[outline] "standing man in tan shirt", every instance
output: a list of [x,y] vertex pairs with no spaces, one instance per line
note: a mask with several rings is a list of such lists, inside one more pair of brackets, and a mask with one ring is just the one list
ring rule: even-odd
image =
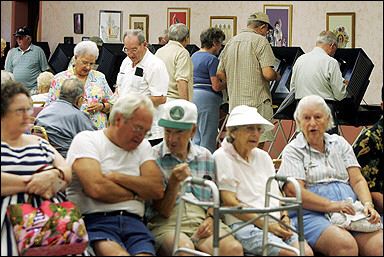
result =
[[[258,112],[266,119],[271,122],[273,114],[272,103],[272,97],[270,92],[269,81],[278,80],[282,77],[274,71],[273,66],[275,62],[275,57],[271,47],[266,37],[268,30],[273,27],[270,24],[268,15],[258,12],[250,15],[248,20],[246,29],[242,31],[236,36],[229,40],[219,57],[220,61],[217,72],[217,77],[221,80],[226,81],[229,99],[229,108],[230,110],[239,105],[246,105],[257,108]],[[272,141],[273,137],[273,131],[269,131],[262,134],[260,140],[261,146],[266,141]]]
[[168,43],[157,51],[155,55],[164,61],[169,75],[169,85],[168,89],[167,100],[178,99],[183,99],[192,101],[193,87],[193,64],[189,53],[185,47],[187,45],[189,36],[189,31],[186,25],[181,23],[177,23],[170,26],[168,35],[169,39]]

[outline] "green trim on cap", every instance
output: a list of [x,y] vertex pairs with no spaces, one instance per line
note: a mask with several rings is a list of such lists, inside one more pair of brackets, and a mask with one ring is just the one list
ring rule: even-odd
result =
[[160,119],[158,123],[158,125],[164,127],[169,128],[173,128],[177,129],[186,130],[191,129],[193,125],[193,123],[189,123],[179,122],[171,121],[163,119]]

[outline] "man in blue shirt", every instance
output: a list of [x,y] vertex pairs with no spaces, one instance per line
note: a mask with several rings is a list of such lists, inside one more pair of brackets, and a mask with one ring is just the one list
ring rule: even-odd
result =
[[62,86],[59,99],[43,109],[37,116],[35,123],[36,125],[43,126],[47,132],[49,141],[65,159],[70,145],[75,135],[84,130],[97,130],[88,116],[78,108],[82,105],[84,91],[82,83],[77,79],[74,78],[65,80]]

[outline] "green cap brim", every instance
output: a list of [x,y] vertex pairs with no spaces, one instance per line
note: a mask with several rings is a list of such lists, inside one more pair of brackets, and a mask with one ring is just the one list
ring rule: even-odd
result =
[[170,128],[185,130],[191,129],[193,125],[193,123],[185,123],[177,122],[161,119],[160,119],[158,123],[158,125],[163,127]]

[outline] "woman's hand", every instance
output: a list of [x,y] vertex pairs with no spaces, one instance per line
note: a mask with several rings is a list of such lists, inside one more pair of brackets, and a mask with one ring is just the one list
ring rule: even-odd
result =
[[369,216],[368,221],[373,224],[376,224],[380,222],[380,217],[379,213],[375,210],[373,204],[371,203],[369,204],[365,204],[364,207],[364,213],[368,218]]
[[40,196],[46,199],[49,199],[53,197],[57,192],[63,188],[66,183],[62,180],[59,177],[59,171],[56,169],[51,169],[49,170],[33,174],[30,179],[26,186],[26,192],[30,194],[35,194]]
[[355,210],[352,204],[352,203],[345,201],[336,201],[331,203],[329,207],[329,211],[327,212],[339,212],[351,215],[355,215]]
[[276,223],[270,223],[268,226],[268,230],[275,235],[283,239],[283,240],[287,240],[288,239],[292,236],[293,232],[290,230],[286,228],[278,223],[274,222]]
[[102,103],[96,102],[97,103],[92,103],[88,105],[87,110],[90,113],[101,112],[103,110],[104,106]]

